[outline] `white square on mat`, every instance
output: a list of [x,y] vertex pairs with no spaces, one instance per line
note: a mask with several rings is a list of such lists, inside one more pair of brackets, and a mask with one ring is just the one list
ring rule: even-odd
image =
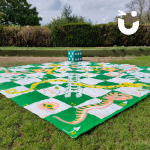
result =
[[10,80],[11,78],[19,75],[14,74],[2,73],[1,72],[0,77],[9,77]]
[[[14,90],[11,89],[15,89],[17,91],[15,92],[26,91],[30,89],[28,88],[27,88],[24,86],[19,86],[5,90],[1,90],[0,93],[1,93],[7,97],[8,98],[10,98],[18,96],[23,94],[30,93],[28,92],[15,94],[12,94],[6,93],[7,90],[13,90],[11,91],[9,92],[13,92]],[[29,91],[31,92],[34,90]]]
[[8,78],[6,78],[0,77],[0,84],[6,82],[10,82],[12,81]]
[[85,101],[85,102],[80,104],[76,106],[74,106],[74,108],[78,108],[84,106],[92,104],[96,104],[101,102],[102,100],[95,98],[93,99],[89,99],[91,100]]
[[[99,75],[100,74],[87,73],[82,73],[81,76],[86,77],[95,77]],[[85,72],[85,70],[78,70],[81,71]],[[101,80],[100,81],[101,83]]]
[[108,73],[104,73],[104,75],[112,77],[117,77],[117,76],[121,77],[126,75],[128,74],[123,73],[119,75],[119,73],[117,72],[110,72]]
[[[44,100],[37,102],[36,102],[24,107],[26,109],[37,115],[42,118],[45,118],[42,116],[48,116],[54,114],[56,114],[62,111],[72,107],[72,106],[69,105],[56,99],[52,98]],[[57,104],[57,109],[53,110],[44,110],[39,107],[41,105],[45,103],[46,102],[51,102]]]
[[147,94],[148,92],[149,94],[149,91],[141,88],[137,88],[127,87],[121,87],[119,88],[114,90],[114,91],[118,91],[126,94],[135,96],[140,97],[141,97]]
[[110,115],[116,111],[121,109],[124,108],[115,104],[111,104],[111,105],[105,108],[101,109],[94,109],[87,112],[88,113],[97,117],[101,119],[102,119]]
[[95,97],[100,97],[110,92],[111,90],[102,89],[94,88],[89,88],[85,87],[87,88],[83,88],[83,93],[82,91],[83,94],[88,95],[92,97],[97,96]]
[[65,88],[58,85],[57,86],[59,89],[54,89],[57,87],[55,86],[54,86],[46,88],[45,88],[38,90],[37,91],[42,94],[46,96],[51,97],[52,96],[53,97],[59,95],[63,95],[65,93],[66,89]]
[[80,82],[87,84],[94,85],[98,83],[103,82],[103,80],[101,80],[90,78],[83,78],[85,79],[81,79]]
[[124,82],[132,83],[136,81],[134,80],[126,79],[120,78],[118,78],[120,77],[116,78],[118,77],[114,78],[107,80],[108,82],[121,83],[126,83]]
[[16,81],[13,82],[21,85],[27,85],[28,84],[40,82],[41,80],[37,78],[31,78],[27,79],[23,79]]
[[46,73],[34,73],[30,74],[24,74],[28,77],[37,78],[43,78],[44,75],[46,75]]

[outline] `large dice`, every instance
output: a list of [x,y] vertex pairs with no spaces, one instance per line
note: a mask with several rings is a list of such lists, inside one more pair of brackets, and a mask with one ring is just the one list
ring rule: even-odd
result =
[[82,61],[82,51],[78,50],[71,50],[73,51],[68,51],[68,61]]

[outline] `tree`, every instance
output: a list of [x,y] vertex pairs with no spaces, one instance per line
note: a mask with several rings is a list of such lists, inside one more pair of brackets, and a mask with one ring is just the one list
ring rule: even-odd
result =
[[53,28],[55,26],[59,26],[63,24],[72,23],[70,22],[75,23],[80,23],[78,22],[87,23],[91,23],[92,25],[91,20],[86,21],[85,18],[85,17],[75,15],[71,15],[72,11],[72,8],[68,5],[67,4],[63,6],[61,14],[61,17],[53,18],[51,22],[46,25],[47,26],[50,28]]
[[114,18],[114,22],[118,22],[118,18],[120,18],[124,20],[126,22],[124,23],[133,24],[133,22],[138,21],[138,17],[133,17],[132,18],[131,13],[125,13],[127,14],[120,17],[119,15],[119,17],[117,16]]
[[8,25],[11,24],[18,24],[24,26],[29,25],[33,26],[37,25],[41,25],[39,23],[39,21],[43,19],[40,17],[38,17],[38,13],[36,9],[36,7],[30,8],[31,6],[31,4],[28,4],[27,0],[0,0],[0,12],[4,13],[5,15],[2,21],[2,24]]
[[[145,24],[150,23],[150,0],[132,0],[131,2],[126,4],[125,6],[127,9],[127,13],[126,13],[127,15],[126,16],[122,16],[122,19],[126,20],[124,21],[131,24],[136,21],[139,20],[140,24]],[[133,11],[136,11],[137,13],[137,17],[132,17],[130,13]],[[116,16],[114,19],[115,22],[117,22],[120,17]]]
[[130,10],[130,13],[132,11],[136,11],[137,12],[137,16],[139,19],[140,23],[144,23],[144,22],[142,18],[146,7],[147,3],[149,0],[132,0],[131,2],[125,5],[125,6],[128,10],[128,14]]
[[143,15],[143,19],[145,23],[150,23],[150,0],[147,0],[146,9],[146,10]]
[[69,22],[71,20],[68,20],[72,17],[70,16],[72,12],[71,7],[71,6],[64,5],[62,11],[62,18],[66,18]]
[[0,13],[0,24],[1,24],[4,17],[4,15],[1,11]]

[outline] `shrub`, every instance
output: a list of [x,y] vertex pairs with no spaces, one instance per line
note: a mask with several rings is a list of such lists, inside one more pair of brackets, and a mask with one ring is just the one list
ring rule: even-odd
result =
[[17,36],[18,36],[18,45],[23,46],[28,46],[32,47],[33,46],[37,47],[41,46],[44,47],[51,46],[51,30],[47,27],[36,26],[32,27],[28,26],[29,27],[24,26],[26,27],[23,27],[21,31],[19,32]]
[[[123,45],[128,46],[141,46],[146,44],[147,46],[148,42],[147,44],[148,40],[148,37],[149,33],[147,29],[144,25],[140,25],[138,30],[135,34],[131,35],[123,35],[123,43],[122,41]],[[131,28],[131,25],[130,26]]]
[[1,23],[0,25],[0,46],[2,46],[2,32],[4,27]]
[[59,47],[64,47],[68,46],[67,47],[71,46],[73,47],[75,46],[80,47],[78,46],[83,47],[87,46],[87,47],[92,45],[92,41],[91,37],[92,33],[91,35],[92,28],[91,24],[85,23],[68,23],[70,24],[66,24],[59,27],[56,26],[53,30],[52,28],[52,37],[53,45]]
[[19,31],[20,30],[15,27],[10,27],[4,26],[2,30],[2,34],[0,35],[2,35],[1,42],[1,46],[17,46],[17,34]]
[[92,39],[92,45],[90,46],[103,46],[103,44],[106,38],[105,27],[106,29],[106,24],[98,24],[100,25],[96,25],[92,26],[92,34],[90,38]]

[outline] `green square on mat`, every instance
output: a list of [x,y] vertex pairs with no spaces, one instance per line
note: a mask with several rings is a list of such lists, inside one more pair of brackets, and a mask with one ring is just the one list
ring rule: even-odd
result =
[[49,97],[42,94],[37,91],[31,91],[33,92],[26,93],[13,98],[10,98],[19,105],[23,107],[31,104],[35,102],[37,102],[45,99],[49,99]]
[[54,97],[54,98],[59,100],[71,106],[75,106],[85,102],[86,101],[91,99],[93,98],[87,95],[83,94],[82,93],[82,97],[77,98],[75,93],[71,93],[71,97],[67,98],[65,98],[65,95],[59,95]]
[[4,90],[16,87],[16,86],[20,86],[21,85],[13,82],[3,82],[5,83],[0,83],[0,90]]

